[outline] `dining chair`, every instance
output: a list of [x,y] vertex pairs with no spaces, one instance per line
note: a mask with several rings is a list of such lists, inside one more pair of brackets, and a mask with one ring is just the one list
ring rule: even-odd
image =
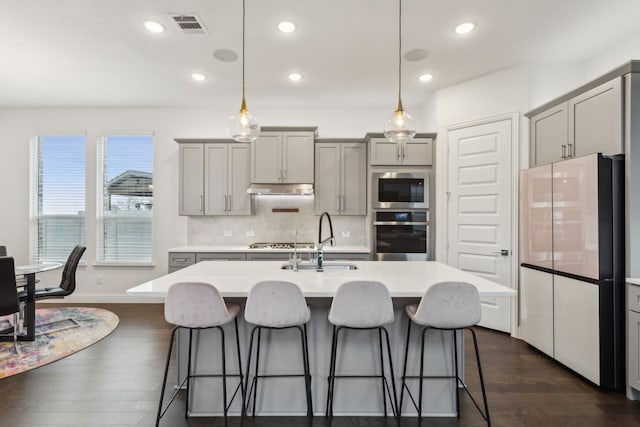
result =
[[17,337],[19,326],[19,320],[18,315],[20,311],[20,305],[17,294],[17,290],[15,276],[15,266],[13,257],[0,256],[0,316],[4,316],[13,314],[13,339],[15,354],[19,354],[17,343]]
[[[36,288],[35,293],[35,300],[55,298],[63,298],[74,293],[76,286],[76,271],[81,258],[87,247],[77,245],[79,246],[74,247],[67,260],[64,267],[60,284],[53,286],[40,288]],[[19,301],[25,301],[27,297],[27,291],[25,290],[18,293]]]

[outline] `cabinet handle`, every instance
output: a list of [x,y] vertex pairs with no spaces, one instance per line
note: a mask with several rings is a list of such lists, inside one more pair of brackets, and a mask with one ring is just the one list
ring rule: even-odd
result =
[[341,207],[341,211],[344,212],[346,204],[346,196],[343,195],[341,196],[342,200]]
[[568,147],[567,152],[567,158],[570,158],[575,156],[575,153],[573,151],[573,144],[568,144],[567,147]]
[[397,154],[397,159],[399,160],[401,156],[401,152],[400,149],[401,149],[400,145],[397,145],[397,149],[396,152],[397,150],[396,156]]
[[226,196],[228,197],[228,210],[229,212],[232,211],[232,196],[230,195]]
[[200,197],[200,211],[203,212],[204,210],[204,199],[202,194]]
[[561,157],[562,159],[566,159],[566,145],[562,144],[564,145],[561,145]]
[[284,169],[282,171],[282,178],[285,179],[286,179],[287,171],[288,170]]
[[406,145],[403,145],[402,148],[402,158],[404,159],[406,155]]
[[340,198],[339,194],[336,198],[336,208],[339,213],[340,210]]
[[222,196],[224,197],[224,211],[227,211],[227,197],[226,195]]

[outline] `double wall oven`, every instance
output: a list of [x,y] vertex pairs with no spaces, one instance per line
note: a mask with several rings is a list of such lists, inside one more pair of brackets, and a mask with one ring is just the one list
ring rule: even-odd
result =
[[429,210],[430,182],[428,172],[385,171],[372,173],[373,226],[372,239],[374,259],[383,261],[404,260],[428,260],[432,259],[430,228],[431,224]]

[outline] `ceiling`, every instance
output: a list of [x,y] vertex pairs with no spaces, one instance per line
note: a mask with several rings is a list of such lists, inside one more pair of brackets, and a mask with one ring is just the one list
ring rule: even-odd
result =
[[[241,53],[241,0],[0,0],[0,107],[206,107],[240,103],[241,61],[221,62],[213,57],[213,50],[224,48]],[[289,106],[394,107],[397,94],[397,0],[246,0],[246,85],[248,105]],[[421,106],[433,90],[519,64],[584,61],[603,50],[606,46],[640,30],[637,19],[640,14],[640,0],[403,0],[403,52],[417,48],[429,50],[429,57],[419,62],[403,62],[403,100],[406,106]],[[208,32],[204,35],[183,35],[167,15],[196,13]],[[458,23],[469,20],[478,24],[475,31],[463,37],[452,31]],[[154,35],[143,28],[142,23],[150,18],[164,24],[166,32]],[[285,19],[295,22],[298,30],[287,35],[276,30],[278,22]],[[421,72],[431,72],[435,78],[426,84],[416,80]],[[286,76],[293,71],[301,72],[303,79],[293,84]],[[209,77],[203,82],[195,82],[190,75],[196,71]]]

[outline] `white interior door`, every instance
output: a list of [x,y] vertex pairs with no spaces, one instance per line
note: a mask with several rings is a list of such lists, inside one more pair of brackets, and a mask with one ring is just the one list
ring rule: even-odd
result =
[[[448,215],[447,256],[448,264],[512,288],[512,225],[513,207],[512,192],[513,178],[512,151],[514,122],[510,117],[447,129],[448,153]],[[482,326],[511,333],[512,315],[512,302],[510,297],[482,298]]]

